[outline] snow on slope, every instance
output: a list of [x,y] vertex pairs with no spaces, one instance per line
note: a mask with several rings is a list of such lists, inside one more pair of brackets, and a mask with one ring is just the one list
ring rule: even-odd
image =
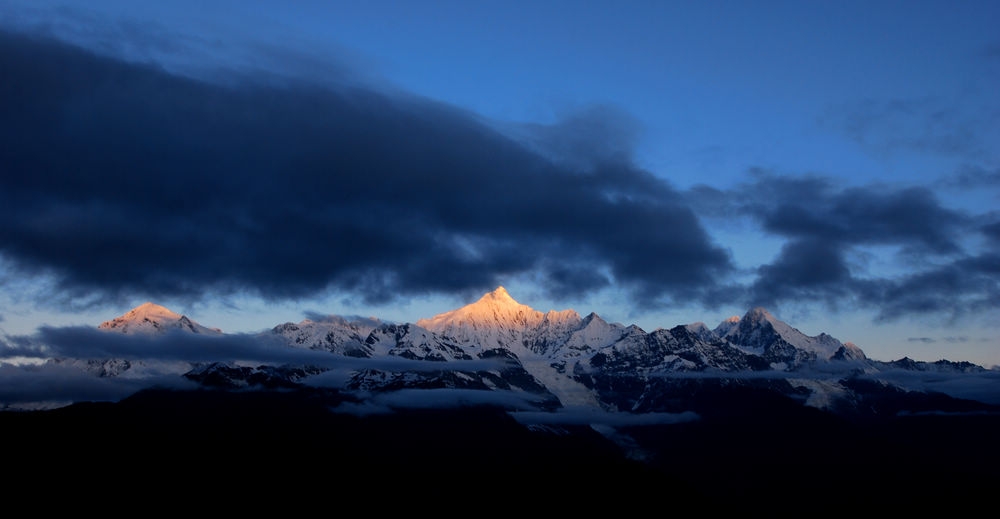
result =
[[[105,332],[137,336],[158,336],[172,332],[188,333],[213,336],[222,336],[223,332],[219,329],[206,327],[184,316],[154,303],[146,302],[120,316],[99,324],[98,329]],[[180,375],[190,370],[192,366],[191,362],[144,359],[105,358],[54,358],[47,361],[53,364],[72,366],[101,378],[144,379],[166,375]]]
[[[444,361],[480,358],[494,354],[491,350],[501,349],[515,355],[525,370],[567,407],[604,407],[596,393],[574,377],[582,371],[617,369],[619,374],[662,373],[707,369],[755,369],[751,358],[742,357],[738,350],[755,356],[768,352],[773,364],[781,364],[791,348],[815,353],[814,359],[828,360],[840,351],[840,356],[864,356],[856,346],[847,346],[824,334],[811,338],[775,318],[763,308],[755,308],[742,317],[729,318],[712,331],[701,322],[648,334],[638,327],[606,322],[593,312],[583,319],[575,310],[541,312],[514,300],[502,285],[468,305],[410,324],[400,325],[330,316],[321,320],[281,324],[262,334],[281,337],[289,346],[324,351],[340,356],[378,358],[389,356]],[[101,324],[99,328],[128,334],[161,333],[171,330],[220,334],[219,330],[207,328],[163,307],[148,302],[115,319]],[[134,370],[140,365],[135,363],[123,371]],[[599,356],[600,364],[590,363]]]
[[381,321],[374,319],[355,319],[349,320],[339,316],[330,316],[321,320],[304,319],[298,323],[286,323],[278,325],[262,334],[280,336],[289,346],[324,351],[351,356],[370,356],[371,353],[365,342],[371,332],[381,325]]
[[461,343],[476,343],[484,349],[506,346],[512,344],[523,345],[525,332],[535,328],[544,320],[545,314],[530,307],[516,302],[502,286],[484,295],[476,302],[431,318],[418,320],[416,325],[436,333],[447,336]]
[[843,345],[840,341],[824,333],[814,337],[809,336],[779,320],[764,308],[758,307],[750,310],[742,318],[732,317],[722,322],[714,331],[716,335],[752,353],[759,353],[779,338],[798,349],[815,354],[818,359],[829,360]]
[[123,315],[102,323],[97,327],[102,330],[114,331],[126,334],[141,334],[160,333],[172,330],[181,330],[193,333],[215,335],[223,333],[219,329],[206,327],[199,324],[182,315],[176,313],[162,306],[147,301]]
[[555,368],[550,357],[543,354],[545,348],[531,347],[574,333],[583,322],[575,311],[552,311],[544,313],[519,303],[511,297],[504,287],[500,286],[474,303],[430,318],[416,321],[418,326],[455,341],[463,346],[475,349],[507,348],[516,355],[526,370],[550,390],[567,407],[581,406],[600,407],[600,403],[588,388]]

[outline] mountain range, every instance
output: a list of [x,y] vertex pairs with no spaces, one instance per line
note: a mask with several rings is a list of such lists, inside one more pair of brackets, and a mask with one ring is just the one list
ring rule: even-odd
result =
[[101,324],[85,336],[88,343],[102,343],[101,355],[57,355],[47,363],[103,380],[126,380],[138,390],[117,402],[81,401],[44,410],[0,413],[0,426],[15,440],[44,450],[47,441],[67,441],[56,431],[77,430],[77,447],[113,449],[113,442],[153,442],[162,452],[162,463],[178,458],[201,467],[235,444],[249,452],[225,463],[226,471],[278,472],[294,460],[323,460],[370,482],[391,473],[421,481],[442,481],[460,474],[513,490],[512,483],[538,487],[586,477],[605,491],[650,487],[666,498],[759,504],[817,495],[847,503],[851,487],[885,484],[888,478],[912,490],[966,499],[997,483],[995,438],[1000,431],[1000,400],[970,398],[947,383],[931,390],[917,382],[951,380],[986,381],[991,395],[998,393],[993,371],[968,362],[869,359],[858,346],[824,334],[810,337],[759,307],[710,327],[700,322],[649,331],[569,310],[541,312],[519,303],[501,286],[471,304],[411,324],[338,316],[283,323],[253,334],[228,334],[149,302]]
[[730,317],[712,328],[700,322],[646,331],[637,326],[606,321],[593,312],[583,317],[574,310],[541,312],[518,302],[501,286],[469,305],[412,323],[391,323],[373,319],[336,317],[279,324],[260,333],[229,335],[150,302],[97,326],[100,331],[127,335],[172,338],[187,335],[204,337],[209,350],[213,338],[227,338],[273,349],[314,353],[306,360],[258,361],[238,358],[146,360],[140,351],[131,358],[55,358],[51,362],[73,365],[98,377],[132,377],[174,374],[205,387],[228,388],[323,387],[384,398],[404,391],[413,398],[415,390],[462,390],[460,398],[504,403],[510,412],[529,417],[529,412],[680,413],[687,411],[684,396],[696,387],[731,386],[762,388],[804,405],[854,418],[875,417],[888,413],[967,410],[992,404],[913,389],[881,375],[900,373],[986,373],[988,369],[968,362],[869,359],[857,345],[823,334],[810,337],[759,307],[741,316]]

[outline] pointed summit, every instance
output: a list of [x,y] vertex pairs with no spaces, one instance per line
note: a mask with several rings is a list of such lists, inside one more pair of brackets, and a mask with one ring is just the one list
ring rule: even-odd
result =
[[719,338],[717,334],[707,327],[707,325],[703,322],[699,321],[685,325],[685,329],[694,336],[705,342],[711,342]]
[[498,286],[495,290],[486,294],[479,300],[480,302],[487,301],[494,301],[500,304],[507,304],[520,305],[517,301],[513,299],[503,286]]
[[127,334],[142,334],[161,333],[171,330],[182,330],[193,333],[206,334],[221,334],[220,330],[206,327],[199,324],[182,315],[172,311],[165,307],[150,302],[146,302],[134,308],[123,315],[102,323],[98,327],[99,329]]
[[519,344],[526,331],[537,328],[545,318],[545,314],[514,300],[502,285],[491,292],[485,294],[475,302],[457,309],[437,315],[431,318],[418,320],[416,325],[428,330],[448,336],[461,342],[474,343],[484,347],[492,347],[500,343],[505,344],[513,340]]
[[787,325],[778,319],[765,308],[758,306],[750,309],[742,316],[735,315],[728,318],[721,322],[713,331],[721,337],[731,336],[757,329],[773,331],[778,331],[782,328],[791,328]]
[[726,319],[719,324],[712,332],[719,337],[724,337],[738,325],[742,317],[735,315]]
[[744,319],[754,322],[760,322],[767,321],[769,322],[778,320],[767,310],[763,307],[758,306],[751,309],[745,314]]
[[777,318],[763,307],[753,307],[741,319],[732,318],[725,320],[714,332],[731,343],[751,352],[766,352],[783,343],[821,359],[827,360],[833,357],[843,345],[837,339],[825,334],[814,337],[807,335]]
[[535,325],[542,320],[544,314],[526,305],[521,304],[512,298],[503,286],[499,286],[494,290],[485,294],[476,302],[451,311],[439,314],[429,319],[422,319],[417,321],[417,325],[432,331],[439,331],[447,327],[462,324],[466,324],[476,328],[509,327],[521,327],[527,325]]

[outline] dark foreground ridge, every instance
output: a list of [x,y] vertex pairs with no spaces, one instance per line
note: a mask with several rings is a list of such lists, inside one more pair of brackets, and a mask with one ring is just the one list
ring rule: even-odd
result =
[[[1000,436],[1000,418],[990,414],[902,416],[879,422],[856,423],[770,395],[742,392],[701,395],[705,409],[717,410],[692,423],[620,428],[629,445],[611,441],[588,426],[527,428],[499,409],[484,407],[409,411],[363,416],[330,412],[339,397],[335,393],[191,391],[146,390],[117,403],[82,403],[54,410],[0,413],[0,429],[12,454],[4,472],[15,476],[9,495],[93,499],[98,496],[172,503],[205,500],[232,511],[328,506],[340,501],[364,502],[383,510],[417,511],[473,501],[488,509],[545,509],[569,511],[672,509],[686,504],[701,510],[799,510],[802,505],[830,507],[881,506],[899,510],[946,504],[953,511],[980,505],[991,498],[1000,480],[1000,458],[995,442]],[[537,501],[532,507],[520,501],[530,496]]]
[[[207,390],[185,392],[146,390],[117,403],[81,403],[54,410],[0,413],[0,426],[6,440],[33,455],[18,458],[17,465],[5,468],[25,475],[20,483],[45,481],[46,492],[99,493],[112,489],[117,495],[159,500],[169,496],[214,499],[231,487],[239,497],[253,499],[260,506],[273,499],[295,508],[316,505],[331,506],[330,501],[362,499],[382,510],[432,508],[476,498],[492,504],[529,493],[547,495],[565,484],[611,492],[656,487],[659,496],[693,496],[695,489],[641,462],[625,458],[616,445],[587,426],[575,426],[543,431],[531,431],[502,410],[486,407],[400,411],[388,414],[358,416],[330,412],[336,395],[299,392],[234,392]],[[585,494],[569,498],[568,509],[577,501],[590,499]]]

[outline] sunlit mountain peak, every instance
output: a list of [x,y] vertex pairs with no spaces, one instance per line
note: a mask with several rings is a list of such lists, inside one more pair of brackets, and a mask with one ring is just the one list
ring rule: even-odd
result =
[[498,328],[533,326],[542,321],[544,314],[528,306],[519,303],[511,297],[504,287],[500,286],[494,290],[482,296],[478,301],[454,310],[437,315],[429,319],[421,319],[415,324],[433,331],[438,331],[457,326],[470,327],[474,329],[489,328]]
[[183,316],[163,306],[150,302],[145,302],[127,313],[126,316],[132,316],[157,317],[169,319],[179,319]]
[[536,333],[540,328],[553,329],[571,328],[580,321],[579,314],[575,310],[552,311],[544,313],[516,301],[502,285],[485,294],[475,302],[454,310],[439,314],[431,318],[418,320],[416,325],[459,341],[484,345],[507,343],[513,339],[518,344],[526,337],[525,333]]
[[502,301],[507,301],[517,303],[507,291],[503,286],[499,286],[494,290],[484,295],[483,298],[489,298],[493,300]]
[[220,334],[221,330],[203,326],[191,320],[187,317],[160,305],[150,302],[146,302],[129,311],[123,315],[102,323],[97,327],[102,330],[113,331],[128,334],[141,334],[158,333],[176,329],[201,334]]

